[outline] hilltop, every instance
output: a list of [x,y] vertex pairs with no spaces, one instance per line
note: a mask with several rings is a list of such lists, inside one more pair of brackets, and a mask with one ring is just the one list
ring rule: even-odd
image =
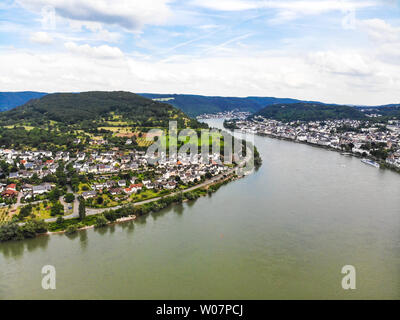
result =
[[299,120],[304,121],[312,121],[334,119],[357,119],[361,120],[366,118],[365,114],[356,108],[342,105],[331,105],[316,103],[295,103],[291,104],[279,104],[268,106],[257,112],[253,116],[259,115],[271,119],[287,122]]
[[[189,127],[195,129],[208,127],[207,125],[191,118],[181,111],[170,105],[145,98],[133,93],[118,91],[112,92],[55,93],[47,95],[40,98],[31,100],[25,104],[8,111],[0,112],[0,146],[4,148],[32,148],[52,150],[69,150],[76,149],[83,150],[88,143],[95,141],[110,141],[115,146],[124,146],[128,137],[132,140],[130,148],[145,148],[148,143],[144,138],[145,133],[152,128],[167,128],[171,119],[177,121],[179,129]],[[82,141],[82,143],[77,143],[73,141]]]
[[40,126],[50,123],[54,123],[79,126],[85,124],[91,123],[99,125],[111,121],[118,119],[129,125],[145,127],[164,127],[168,126],[168,121],[172,119],[176,120],[181,127],[196,127],[201,126],[196,120],[192,119],[181,111],[168,104],[155,101],[140,96],[133,93],[120,91],[111,92],[93,91],[94,92],[72,93],[58,93],[46,95],[41,98],[31,100],[25,104],[8,111],[0,113],[0,124],[4,126],[17,125],[23,124],[29,126]]

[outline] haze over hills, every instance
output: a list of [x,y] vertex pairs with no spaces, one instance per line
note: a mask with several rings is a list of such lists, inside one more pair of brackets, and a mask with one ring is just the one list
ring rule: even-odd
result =
[[41,97],[47,94],[47,93],[29,91],[26,91],[22,92],[0,92],[0,111],[5,111],[13,108],[23,104],[32,99],[40,98]]

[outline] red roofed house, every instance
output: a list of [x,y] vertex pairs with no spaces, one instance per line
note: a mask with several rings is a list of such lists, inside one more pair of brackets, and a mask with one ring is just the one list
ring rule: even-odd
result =
[[7,186],[5,191],[4,191],[0,194],[4,197],[14,197],[18,195],[18,191],[16,191],[16,184],[11,184]]

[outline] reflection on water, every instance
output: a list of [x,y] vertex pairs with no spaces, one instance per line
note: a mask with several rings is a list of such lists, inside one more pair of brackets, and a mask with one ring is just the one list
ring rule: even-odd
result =
[[173,211],[179,215],[182,215],[184,211],[184,207],[182,203],[178,204],[177,204],[173,206]]
[[24,253],[25,249],[29,252],[34,252],[38,249],[45,249],[47,248],[50,237],[46,235],[43,235],[36,238],[23,241],[12,241],[5,243],[0,243],[0,253],[6,258],[12,258],[17,259],[21,257]]
[[87,230],[83,230],[79,232],[78,232],[80,243],[81,249],[83,250],[87,248],[88,242],[88,237]]

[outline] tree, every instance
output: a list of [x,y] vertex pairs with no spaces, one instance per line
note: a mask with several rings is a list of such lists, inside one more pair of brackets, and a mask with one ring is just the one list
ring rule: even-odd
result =
[[102,227],[106,226],[108,222],[106,218],[105,218],[103,214],[99,214],[101,215],[96,216],[95,227]]
[[32,205],[28,205],[23,207],[20,209],[20,212],[18,216],[20,220],[21,220],[26,217],[30,215],[32,212]]
[[73,193],[68,193],[64,196],[66,197],[64,198],[67,203],[72,203],[75,199],[75,197]]
[[79,202],[79,219],[82,220],[86,217],[86,209],[85,200],[83,199],[82,198]]
[[4,241],[15,240],[23,239],[23,236],[21,231],[18,225],[15,221],[11,221],[13,222],[8,222],[1,225],[0,226],[0,242]]
[[55,202],[51,208],[50,214],[51,216],[62,215],[64,214],[64,207],[61,203],[57,202],[56,204]]
[[62,224],[64,222],[64,218],[62,216],[58,216],[60,217],[57,217],[56,222],[58,224]]

